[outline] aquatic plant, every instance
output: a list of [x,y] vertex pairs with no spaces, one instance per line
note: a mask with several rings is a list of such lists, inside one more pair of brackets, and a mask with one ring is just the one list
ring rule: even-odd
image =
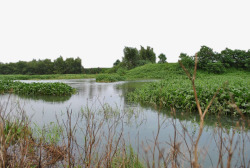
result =
[[[229,100],[232,95],[236,104],[242,111],[244,113],[250,114],[250,79],[247,73],[231,73],[229,74],[217,75],[213,74],[201,75],[197,77],[196,82],[196,88],[199,100],[203,110],[213,96],[217,89],[217,88],[221,87],[224,82],[226,84],[222,87],[214,101],[213,106],[209,109],[209,113],[216,113],[233,114],[236,112]],[[171,76],[159,82],[156,82],[144,85],[143,87],[136,89],[136,91],[128,95],[128,101],[142,102],[140,103],[145,104],[151,103],[152,104],[163,105],[163,107],[169,107],[171,106],[180,109],[190,111],[197,111],[195,99],[190,81],[186,78],[176,76],[175,78]]]
[[102,75],[98,75],[96,78],[96,81],[99,82],[111,82],[124,81],[125,79],[125,77],[123,76],[121,76],[117,74],[100,74]]
[[74,93],[75,91],[75,89],[70,86],[66,84],[57,82],[53,83],[34,83],[36,82],[30,83],[25,83],[17,81],[3,80],[1,81],[0,82],[0,93],[4,93],[11,92],[16,94],[27,95],[48,95],[59,96],[70,95]]

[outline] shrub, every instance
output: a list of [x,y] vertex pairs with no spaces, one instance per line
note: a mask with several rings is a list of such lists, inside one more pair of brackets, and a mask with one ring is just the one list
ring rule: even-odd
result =
[[224,73],[226,70],[224,66],[221,62],[217,62],[215,63],[208,63],[205,67],[205,69],[209,72],[213,73],[218,74]]

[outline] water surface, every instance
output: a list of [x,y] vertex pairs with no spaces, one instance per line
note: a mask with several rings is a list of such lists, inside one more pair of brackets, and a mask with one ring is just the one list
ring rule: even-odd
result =
[[[98,83],[93,79],[75,79],[73,80],[50,80],[28,81],[21,81],[24,82],[61,82],[66,83],[77,89],[77,93],[71,96],[62,96],[58,97],[48,96],[28,96],[10,95],[6,94],[0,96],[1,103],[11,102],[8,104],[9,108],[23,109],[32,121],[41,126],[54,122],[65,120],[67,119],[66,111],[69,110],[74,114],[73,121],[77,121],[78,114],[87,109],[96,112],[107,106],[120,112],[126,111],[128,115],[124,119],[126,124],[123,125],[124,137],[136,150],[138,146],[138,141],[147,141],[149,145],[156,136],[158,129],[160,133],[157,141],[162,142],[172,142],[177,129],[180,132],[177,138],[183,146],[185,146],[181,134],[184,126],[190,134],[190,136],[197,136],[199,126],[198,124],[199,118],[197,115],[181,112],[176,113],[176,117],[172,117],[170,110],[156,110],[149,105],[148,107],[143,107],[138,104],[128,103],[125,97],[128,93],[148,82],[157,82],[152,80],[130,81],[110,83]],[[218,136],[215,130],[225,130],[222,135],[226,137],[232,135],[234,129],[233,125],[237,122],[237,118],[233,117],[222,117],[220,121],[222,121],[222,127],[216,127],[216,116],[208,116],[205,123],[205,127],[199,144],[201,148],[207,147],[207,155],[203,162],[204,167],[211,166],[213,162],[216,165],[218,158],[217,144],[212,142]],[[249,161],[250,155],[250,143],[248,138],[245,145],[245,151],[244,155],[247,156],[247,161]],[[250,135],[248,130],[242,132],[238,130],[235,135],[235,139],[242,134]],[[165,144],[160,146],[170,149],[169,145]],[[236,165],[237,155],[235,154],[233,161]],[[242,146],[242,141],[238,142],[235,140],[235,142]],[[79,139],[84,138],[79,135],[76,137]],[[121,124],[116,128],[121,129]],[[186,142],[191,144],[191,139]],[[158,125],[161,124],[160,131]],[[130,112],[132,111],[131,116],[129,116]],[[139,152],[143,153],[143,149]]]

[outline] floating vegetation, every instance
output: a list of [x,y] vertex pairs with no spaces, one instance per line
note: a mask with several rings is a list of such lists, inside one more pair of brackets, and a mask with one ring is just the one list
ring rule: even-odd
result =
[[[196,88],[200,103],[203,108],[207,106],[209,102],[218,88],[221,88],[210,109],[210,113],[216,113],[233,114],[237,112],[233,107],[233,101],[242,111],[244,113],[250,114],[250,79],[247,74],[229,73],[231,74],[218,75],[214,75],[208,74],[199,76],[196,81]],[[196,111],[197,108],[192,87],[188,79],[178,78],[174,78],[170,77],[160,82],[158,82],[147,84],[142,87],[134,92],[128,95],[128,100],[131,101],[139,102],[143,104],[149,103],[158,105],[164,107],[173,107],[190,111]]]
[[99,82],[111,82],[124,81],[125,79],[125,77],[123,76],[121,76],[117,74],[100,74],[102,75],[98,75],[96,78],[96,81]]
[[23,83],[18,81],[2,80],[4,81],[0,81],[0,93],[5,93],[9,92],[22,95],[44,95],[63,96],[70,95],[74,93],[75,93],[75,89],[70,86],[66,84],[57,82],[53,83]]

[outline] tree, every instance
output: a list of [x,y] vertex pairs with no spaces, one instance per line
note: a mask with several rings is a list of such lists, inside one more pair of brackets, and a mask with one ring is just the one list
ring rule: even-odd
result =
[[62,56],[58,57],[55,61],[54,59],[54,73],[57,74],[64,74],[65,73],[65,69],[66,69],[65,63]]
[[233,58],[233,50],[226,48],[225,50],[221,51],[219,58],[219,61],[223,63],[225,66],[226,67],[231,67],[235,66],[234,63],[235,65],[235,60]]
[[139,54],[137,49],[135,48],[129,47],[125,47],[123,51],[124,53],[123,62],[124,62],[127,69],[131,69],[136,67],[138,63],[139,59]]
[[113,63],[113,66],[118,66],[116,65],[120,64],[121,61],[118,59]]
[[250,49],[246,52],[246,56],[247,56],[245,65],[246,69],[250,71]]
[[65,72],[67,74],[74,74],[75,72],[74,62],[75,62],[74,58],[66,58],[65,63],[66,67]]
[[45,69],[45,74],[53,74],[54,69],[53,65],[53,61],[52,63],[51,59],[47,59],[43,60],[44,64],[46,71]]
[[212,63],[217,62],[216,55],[216,53],[214,53],[213,49],[210,48],[206,46],[201,46],[201,48],[199,52],[198,53],[198,67],[202,69],[204,69],[208,63]]
[[156,62],[156,55],[153,50],[154,49],[148,46],[147,46],[146,50],[145,48],[141,46],[141,48],[139,52],[139,60],[144,60],[142,61],[154,63]]
[[32,61],[28,62],[27,70],[27,74],[30,75],[37,74],[37,62],[34,58]]
[[82,65],[82,60],[78,57],[77,57],[74,62],[74,72],[75,74],[79,74],[83,72],[83,68],[84,69]]
[[246,51],[242,50],[241,50],[235,49],[237,50],[234,50],[233,54],[233,58],[235,61],[236,65],[234,65],[238,68],[241,68],[246,69],[247,60],[249,56],[248,56]]
[[186,68],[191,69],[194,67],[194,58],[190,56],[189,56],[185,53],[181,53],[179,57],[180,58],[182,63]]
[[27,72],[27,62],[23,61],[20,61],[16,63],[16,72],[14,73],[19,74],[26,74]]
[[167,58],[166,57],[162,52],[158,57],[159,59],[158,63],[166,63]]

